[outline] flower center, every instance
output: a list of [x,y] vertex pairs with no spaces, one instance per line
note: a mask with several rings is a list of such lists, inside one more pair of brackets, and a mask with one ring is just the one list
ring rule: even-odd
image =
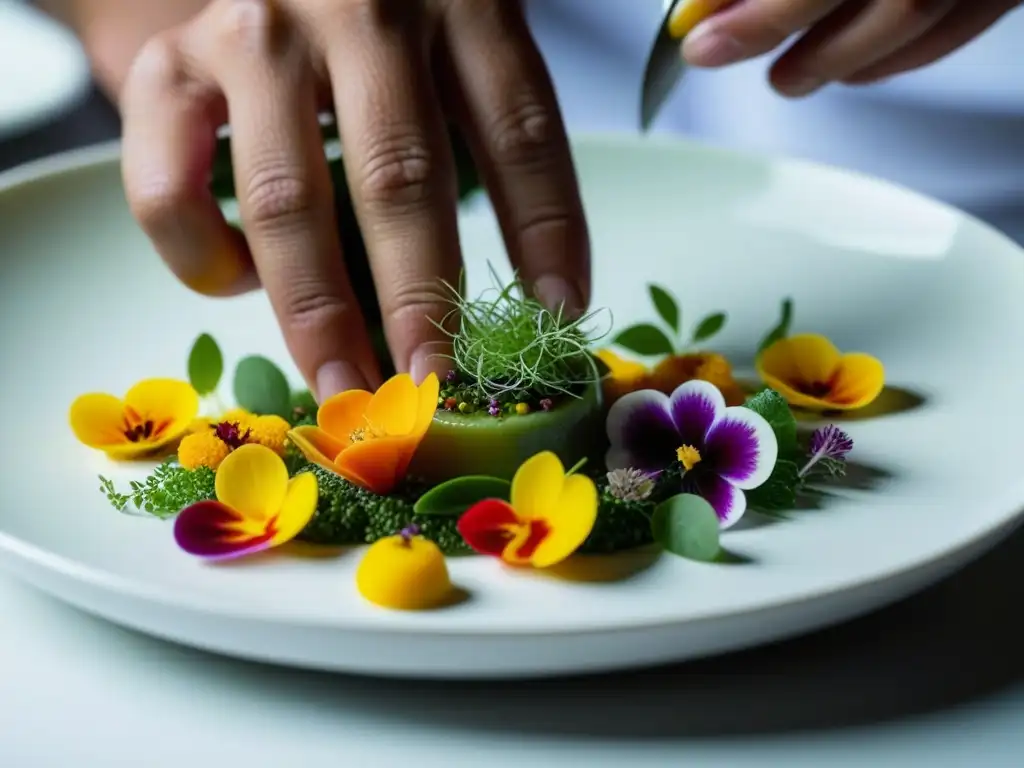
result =
[[802,394],[815,398],[821,399],[827,397],[832,391],[833,387],[831,382],[816,381],[810,382],[798,382],[795,388]]
[[158,423],[148,419],[144,420],[134,409],[126,408],[124,418],[122,433],[129,442],[136,443],[157,439],[167,428],[171,423],[167,420]]
[[247,442],[251,435],[251,429],[248,429],[242,434],[239,422],[223,422],[212,426],[215,436],[232,449],[237,449]]
[[692,470],[702,459],[700,452],[694,447],[690,445],[683,445],[677,449],[676,454],[677,459],[683,466],[686,471]]
[[150,419],[142,423],[134,425],[125,429],[124,432],[125,437],[131,442],[138,442],[152,438],[154,424]]
[[360,442],[364,441],[367,437],[367,432],[366,428],[361,427],[354,429],[350,432],[349,438],[352,443]]

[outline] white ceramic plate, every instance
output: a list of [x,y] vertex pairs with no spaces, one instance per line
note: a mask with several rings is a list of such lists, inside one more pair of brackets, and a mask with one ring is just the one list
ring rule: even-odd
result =
[[86,93],[89,83],[89,65],[79,43],[72,34],[35,9],[16,1],[0,0],[0,114],[0,139],[23,132],[61,112]]
[[[360,600],[352,577],[359,553],[317,560],[280,556],[212,568],[177,551],[169,523],[116,514],[97,491],[97,473],[129,477],[75,442],[66,423],[68,404],[88,389],[121,392],[142,376],[183,375],[186,351],[199,331],[212,331],[232,359],[257,351],[285,362],[285,349],[262,295],[218,302],[191,295],[169,277],[125,209],[114,146],[58,158],[9,175],[0,184],[0,221],[4,221],[4,256],[0,264],[0,354],[4,371],[0,412],[5,433],[0,456],[0,554],[17,576],[81,608],[154,635],[240,657],[327,669],[426,677],[510,677],[604,670],[696,657],[762,643],[842,620],[905,596],[968,562],[1011,530],[1024,503],[1024,381],[1024,253],[999,234],[950,209],[876,181],[821,167],[710,151],[684,142],[589,138],[575,144],[595,244],[597,304],[611,307],[619,323],[650,316],[643,286],[654,279],[678,292],[688,321],[719,307],[731,312],[721,349],[742,359],[775,318],[783,295],[796,299],[796,329],[826,333],[843,348],[869,350],[886,363],[891,384],[915,391],[926,401],[914,410],[848,424],[857,444],[855,461],[885,470],[889,477],[785,523],[729,530],[726,546],[751,561],[743,565],[704,565],[666,556],[629,580],[608,584],[567,583],[528,574],[511,575],[489,558],[453,561],[453,577],[473,598],[448,611],[418,614],[384,612]],[[502,248],[491,213],[480,206],[462,220],[471,273],[479,280],[486,260],[502,263]]]

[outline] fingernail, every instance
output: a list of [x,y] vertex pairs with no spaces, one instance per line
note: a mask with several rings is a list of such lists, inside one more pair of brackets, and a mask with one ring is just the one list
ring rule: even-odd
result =
[[410,374],[417,384],[421,383],[430,373],[434,373],[443,380],[448,371],[454,367],[454,363],[448,356],[451,352],[451,346],[443,342],[425,342],[415,349],[410,359]]
[[747,57],[748,52],[746,46],[738,39],[717,29],[713,21],[706,21],[695,27],[685,39],[682,48],[682,54],[689,64],[700,67],[719,67],[737,62]]
[[797,98],[806,96],[820,89],[826,82],[818,76],[806,75],[804,76],[799,76],[787,81],[778,83],[777,87],[782,94],[786,96]]
[[333,361],[324,364],[318,371],[316,377],[317,399],[321,403],[328,398],[340,392],[352,389],[367,389],[366,377],[353,365],[345,361]]
[[560,275],[550,274],[538,278],[533,285],[533,292],[537,299],[550,311],[557,314],[561,310],[564,316],[571,318],[577,317],[584,310],[582,295],[578,288],[572,283]]

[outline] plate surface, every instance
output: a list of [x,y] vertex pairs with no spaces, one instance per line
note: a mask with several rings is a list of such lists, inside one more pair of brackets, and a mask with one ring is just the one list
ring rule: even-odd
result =
[[[122,484],[145,471],[118,469],[75,442],[65,420],[69,403],[84,391],[122,392],[141,377],[184,375],[185,355],[198,332],[215,333],[230,360],[255,352],[286,362],[286,351],[262,294],[219,302],[192,295],[172,280],[128,215],[120,185],[116,146],[53,159],[0,178],[0,221],[4,221],[4,255],[0,263],[0,354],[4,370],[0,410],[7,433],[0,449],[0,562],[25,580],[76,606],[147,633],[226,654],[301,666],[389,675],[440,677],[513,677],[607,670],[724,652],[796,634],[881,606],[941,578],[994,544],[1014,527],[1024,502],[1023,444],[1024,253],[1001,235],[957,212],[891,186],[830,169],[786,161],[743,156],[678,142],[578,138],[576,150],[595,248],[595,304],[611,308],[617,325],[651,317],[644,286],[653,279],[677,292],[690,324],[710,310],[728,309],[731,319],[717,347],[741,362],[776,319],[781,298],[794,297],[797,330],[827,333],[841,348],[867,350],[884,360],[890,383],[921,398],[918,408],[847,424],[857,443],[855,462],[883,471],[817,510],[801,512],[787,522],[729,530],[725,544],[749,563],[707,566],[666,556],[622,582],[595,584],[508,573],[488,558],[452,561],[453,579],[473,596],[451,610],[421,614],[389,613],[362,602],[353,585],[358,552],[318,560],[282,555],[212,568],[177,551],[168,522],[117,514],[98,491],[97,473],[112,475]],[[504,264],[498,229],[487,206],[477,206],[462,219],[472,287],[480,288],[487,261]]]

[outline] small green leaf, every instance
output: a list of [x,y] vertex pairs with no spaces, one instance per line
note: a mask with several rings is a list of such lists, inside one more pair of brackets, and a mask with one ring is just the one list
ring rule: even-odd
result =
[[709,339],[719,333],[726,324],[727,316],[723,311],[706,316],[698,325],[693,334],[693,342],[696,343]]
[[800,449],[797,438],[797,422],[788,404],[780,394],[771,389],[765,388],[746,401],[744,406],[764,417],[771,427],[776,437],[778,444],[778,455],[782,457],[792,456],[798,453]]
[[767,481],[757,488],[745,492],[747,499],[748,508],[758,512],[775,513],[794,510],[796,503],[797,492],[801,482],[799,465],[792,461],[780,458]]
[[782,301],[780,319],[778,323],[763,339],[758,348],[758,354],[759,354],[778,341],[787,337],[789,333],[793,315],[793,302],[789,297]]
[[258,415],[277,415],[287,419],[291,413],[291,390],[284,374],[272,361],[260,356],[251,356],[243,359],[237,365],[234,381],[234,395],[238,406]]
[[190,352],[187,365],[189,380],[193,387],[200,396],[205,396],[214,392],[219,384],[224,371],[224,360],[220,349],[215,340],[208,334],[204,333],[197,338]]
[[439,516],[458,517],[479,501],[493,498],[508,500],[510,493],[511,485],[509,481],[500,478],[485,476],[462,476],[450,480],[432,488],[419,498],[414,505],[414,514],[425,516]]
[[663,331],[651,324],[638,324],[626,328],[614,338],[613,343],[640,355],[647,356],[672,354],[674,350],[673,342]]
[[679,333],[680,317],[678,303],[672,295],[666,290],[655,284],[648,285],[651,300],[658,314],[661,318],[675,333]]
[[663,546],[665,550],[682,557],[704,562],[714,561],[718,556],[720,549],[720,529],[718,517],[711,505],[702,497],[691,494],[679,494],[657,505],[652,516],[651,523],[654,540]]

